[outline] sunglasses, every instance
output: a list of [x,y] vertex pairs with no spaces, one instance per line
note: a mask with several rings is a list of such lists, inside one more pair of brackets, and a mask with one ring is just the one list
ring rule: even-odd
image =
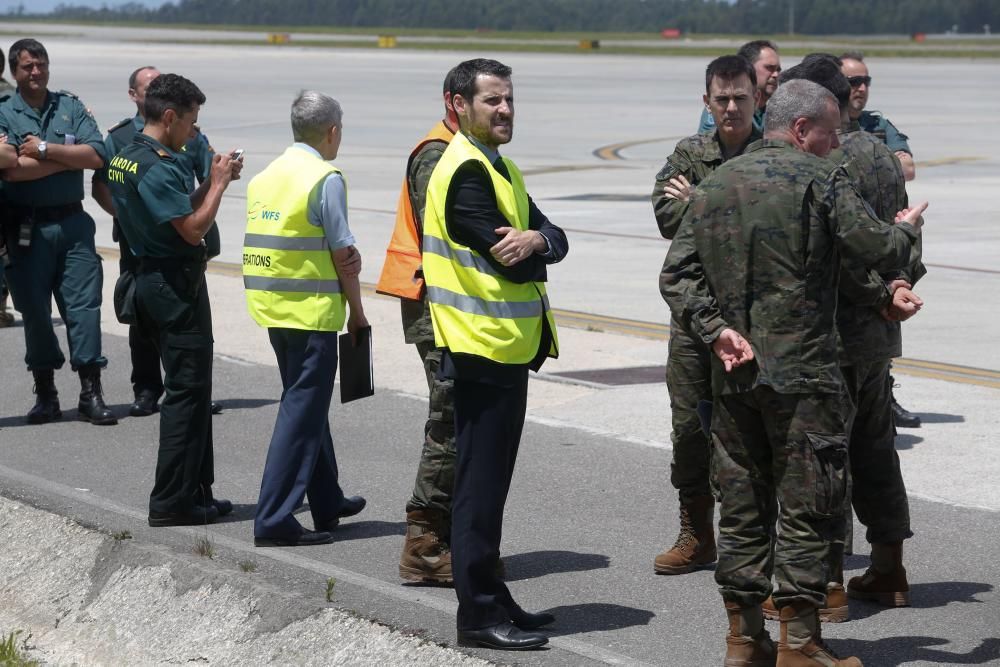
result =
[[857,88],[863,84],[867,87],[870,87],[872,80],[872,76],[852,76],[847,79],[849,83],[852,88]]

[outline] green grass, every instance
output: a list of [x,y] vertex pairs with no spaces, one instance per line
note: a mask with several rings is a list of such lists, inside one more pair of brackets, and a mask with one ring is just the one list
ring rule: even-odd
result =
[[203,537],[198,539],[193,546],[193,552],[197,555],[210,559],[214,558],[215,552],[215,548],[207,537]]
[[39,663],[37,661],[28,659],[24,653],[26,646],[26,639],[18,642],[18,637],[23,633],[19,630],[15,630],[4,637],[0,635],[0,666],[5,667],[38,667]]
[[331,577],[326,580],[326,584],[325,597],[327,602],[333,602],[333,598],[334,590],[336,583],[336,578]]

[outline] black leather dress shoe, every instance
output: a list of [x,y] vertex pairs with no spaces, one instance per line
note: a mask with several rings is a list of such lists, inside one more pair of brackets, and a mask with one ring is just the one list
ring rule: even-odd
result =
[[918,428],[921,424],[921,420],[919,416],[903,408],[893,397],[891,405],[894,423],[897,427],[904,428]]
[[483,647],[501,650],[526,650],[538,648],[545,645],[548,641],[548,637],[538,633],[530,633],[524,632],[508,621],[497,625],[475,630],[459,630],[457,634],[457,645],[465,647]]
[[512,623],[522,630],[534,630],[553,623],[556,619],[554,615],[546,612],[533,613],[523,611],[517,612],[511,614]]
[[224,407],[221,403],[218,403],[212,400],[211,405],[211,414],[215,415],[219,414],[223,411]]
[[351,497],[345,497],[343,502],[337,514],[338,518],[347,518],[358,514],[365,508],[366,504],[365,498],[358,496],[353,496]]
[[191,510],[184,512],[149,512],[148,521],[149,526],[157,527],[202,525],[214,522],[219,518],[219,513],[215,506],[194,506]]
[[158,411],[158,394],[154,392],[142,390],[136,395],[134,401],[129,408],[129,415],[135,417],[150,416]]
[[333,535],[325,531],[315,531],[305,530],[297,536],[279,538],[257,537],[254,538],[254,543],[256,547],[281,547],[310,546],[328,544],[333,542]]
[[214,498],[211,503],[216,509],[220,517],[230,514],[233,510],[233,504],[230,500]]

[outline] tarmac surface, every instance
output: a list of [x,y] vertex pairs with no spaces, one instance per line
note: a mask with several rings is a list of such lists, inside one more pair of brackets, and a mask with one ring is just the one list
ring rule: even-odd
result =
[[[710,569],[681,577],[656,577],[651,559],[675,538],[677,505],[669,480],[669,409],[663,380],[667,310],[656,290],[656,277],[667,246],[657,235],[648,200],[653,178],[675,142],[696,129],[706,58],[500,54],[514,69],[517,112],[515,140],[505,150],[525,171],[529,190],[541,209],[569,232],[571,255],[551,272],[550,299],[560,311],[562,355],[531,382],[528,421],[508,507],[503,552],[513,593],[526,608],[556,613],[551,650],[527,654],[473,653],[505,663],[554,665],[607,664],[711,665],[721,663],[726,622]],[[71,89],[90,106],[103,129],[131,113],[126,81],[133,68],[149,63],[192,77],[209,96],[199,122],[217,150],[246,149],[245,179],[231,187],[219,217],[224,247],[209,276],[216,336],[215,397],[228,407],[215,423],[217,493],[236,502],[234,517],[207,530],[224,563],[253,558],[262,577],[317,599],[328,576],[338,579],[335,605],[440,642],[454,643],[454,594],[451,590],[400,585],[396,570],[427,404],[418,355],[402,342],[396,301],[370,295],[365,305],[375,329],[377,396],[331,410],[344,491],[366,495],[370,504],[362,515],[343,524],[333,545],[306,549],[254,549],[251,518],[281,385],[265,334],[247,317],[238,273],[247,181],[287,146],[289,101],[300,88],[320,88],[338,98],[345,108],[345,138],[338,164],[348,176],[352,227],[365,260],[364,281],[377,279],[409,148],[440,116],[440,79],[463,55],[453,53],[146,44],[70,36],[44,38],[52,63],[51,87]],[[914,607],[891,611],[852,601],[852,622],[823,629],[833,648],[874,665],[1000,664],[1000,601],[995,590],[1000,556],[1000,456],[997,452],[1000,357],[995,341],[1000,217],[993,202],[1000,144],[990,123],[1000,103],[995,64],[972,61],[872,59],[872,108],[880,108],[911,138],[918,178],[909,185],[911,201],[930,200],[923,247],[929,275],[915,288],[927,305],[906,327],[905,358],[896,365],[899,401],[924,418],[920,430],[901,430],[897,442],[911,499],[914,533],[905,553]],[[66,415],[61,423],[27,427],[22,418],[32,401],[20,326],[0,333],[0,493],[111,530],[129,530],[135,539],[187,551],[201,530],[147,528],[145,521],[158,429],[156,418],[127,418],[129,361],[125,329],[114,320],[110,297],[117,271],[114,249],[105,250],[106,396],[122,423],[105,429],[75,422],[75,382],[67,368],[56,374]],[[858,526],[848,577],[866,568],[868,549]],[[111,249],[110,219],[87,201],[98,223],[98,246]]]

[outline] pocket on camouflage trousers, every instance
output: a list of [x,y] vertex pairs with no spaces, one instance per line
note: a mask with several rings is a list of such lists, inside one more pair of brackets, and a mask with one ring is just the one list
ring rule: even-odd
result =
[[809,443],[812,457],[812,466],[815,482],[813,493],[814,497],[813,508],[817,515],[825,517],[841,516],[844,511],[848,485],[848,440],[846,434],[827,434],[806,432],[806,436]]

